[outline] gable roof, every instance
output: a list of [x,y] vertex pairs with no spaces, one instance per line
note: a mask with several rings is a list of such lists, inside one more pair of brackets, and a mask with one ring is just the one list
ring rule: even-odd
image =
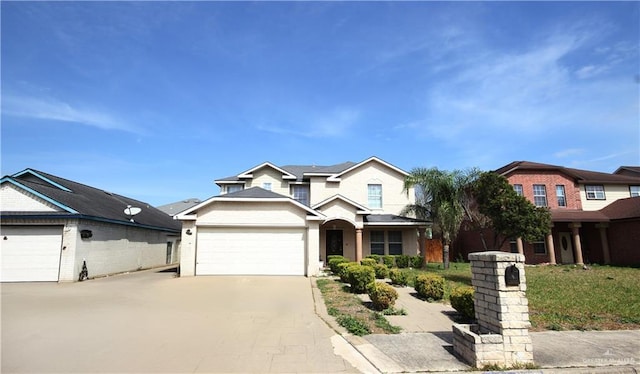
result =
[[314,209],[318,209],[323,206],[331,202],[336,200],[340,200],[345,202],[350,205],[358,209],[357,214],[370,214],[371,212],[368,208],[339,194],[337,194],[320,202],[311,207]]
[[162,211],[171,216],[173,216],[191,207],[201,203],[201,200],[197,198],[191,198],[172,203],[159,206],[156,208]]
[[287,202],[297,206],[303,209],[310,215],[321,218],[325,216],[322,213],[318,212],[303,204],[287,196],[281,195],[271,191],[266,190],[260,187],[250,187],[252,188],[242,190],[235,192],[222,195],[218,195],[210,198],[182,212],[175,217],[178,219],[194,219],[187,216],[214,202],[226,201],[249,202]]
[[545,164],[526,161],[515,161],[493,171],[501,175],[506,176],[517,171],[548,171],[562,173],[572,178],[576,183],[595,183],[618,184],[640,184],[640,177],[617,174],[612,174],[564,167],[555,165]]
[[377,162],[403,175],[408,175],[407,172],[379,158],[374,156],[358,163],[349,161],[338,164],[328,166],[308,165],[288,165],[279,167],[271,163],[267,162],[261,164],[235,176],[226,177],[214,180],[216,184],[232,184],[243,183],[244,179],[253,177],[253,172],[263,167],[267,166],[283,173],[283,179],[300,181],[310,177],[327,177],[327,181],[339,181],[341,176],[370,162]]
[[[26,169],[11,176],[2,177],[2,183],[9,183],[22,190],[27,191],[60,208],[62,212],[12,212],[2,211],[2,217],[16,216],[21,217],[32,216],[71,217],[103,221],[120,224],[172,231],[179,231],[180,225],[164,212],[143,202],[59,177],[33,169]],[[129,206],[139,207],[143,210],[132,219],[124,211]]]
[[640,166],[620,166],[615,172],[614,170],[614,174],[628,175],[631,176],[640,176]]

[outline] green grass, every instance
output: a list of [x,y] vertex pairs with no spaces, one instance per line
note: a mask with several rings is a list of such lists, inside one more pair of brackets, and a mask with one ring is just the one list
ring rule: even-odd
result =
[[[544,266],[526,267],[527,289],[532,330],[607,330],[640,329],[640,269],[605,266],[593,266],[587,271],[569,264],[564,266]],[[471,285],[471,271],[468,263],[451,263],[448,270],[442,269],[442,264],[430,263],[425,270],[407,269],[410,286],[418,274],[425,271],[434,272],[443,276],[447,281],[444,300],[448,302],[450,290],[460,285]]]

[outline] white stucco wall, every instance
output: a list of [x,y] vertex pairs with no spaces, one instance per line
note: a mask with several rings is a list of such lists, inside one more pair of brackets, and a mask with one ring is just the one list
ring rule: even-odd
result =
[[246,226],[292,226],[302,227],[306,226],[306,217],[307,213],[302,208],[295,206],[289,202],[252,202],[216,201],[206,207],[201,208],[198,212],[196,223],[199,226],[227,226],[231,225]]
[[281,172],[279,172],[271,167],[265,166],[253,172],[253,179],[248,179],[245,188],[258,187],[263,187],[263,183],[271,183],[271,191],[285,196],[290,196],[289,181],[281,179],[283,176]]
[[412,188],[408,194],[403,191],[404,185],[404,175],[382,164],[375,161],[371,161],[341,176],[340,182],[327,182],[325,178],[313,178],[311,182],[311,205],[316,204],[338,193],[368,208],[368,184],[382,184],[382,209],[374,210],[374,213],[399,214],[406,205],[415,202],[415,196]]
[[45,200],[40,198],[35,195],[23,190],[17,188],[8,182],[4,182],[0,188],[0,210],[8,212],[50,212],[60,211],[62,210]]

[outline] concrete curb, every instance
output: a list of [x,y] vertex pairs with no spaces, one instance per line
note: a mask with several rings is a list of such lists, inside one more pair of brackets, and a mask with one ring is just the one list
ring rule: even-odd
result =
[[487,371],[478,370],[476,371],[448,371],[428,372],[431,374],[451,374],[457,372],[491,374],[562,374],[566,373],[573,374],[636,374],[640,373],[640,367],[636,366],[607,366],[605,367],[583,367],[561,368],[547,368],[524,370]]

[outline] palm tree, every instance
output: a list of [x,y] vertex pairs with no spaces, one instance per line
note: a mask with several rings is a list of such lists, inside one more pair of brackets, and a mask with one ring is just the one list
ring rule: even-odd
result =
[[[449,249],[450,245],[456,237],[466,213],[466,205],[471,184],[480,173],[476,168],[465,171],[455,170],[450,172],[433,168],[414,168],[405,179],[404,189],[407,193],[411,187],[415,187],[416,193],[416,203],[408,205],[403,209],[403,214],[413,214],[419,219],[432,220],[435,229],[440,232],[443,246],[443,263],[445,269],[449,268]],[[426,252],[422,262],[426,263]]]

